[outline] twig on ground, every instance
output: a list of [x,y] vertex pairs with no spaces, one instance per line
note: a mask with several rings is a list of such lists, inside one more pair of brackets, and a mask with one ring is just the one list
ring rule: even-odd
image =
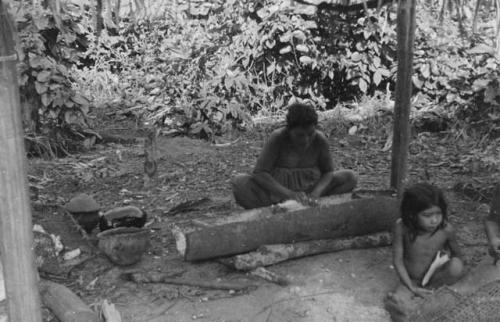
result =
[[157,310],[155,310],[160,312],[156,313],[155,313],[150,316],[146,321],[147,322],[155,320],[159,317],[163,316],[164,315],[178,303],[178,302],[177,298],[173,303],[167,303],[161,307]]
[[[331,294],[338,293],[338,290],[330,290],[328,291],[320,292],[316,293],[293,297],[285,298],[275,301],[261,309],[261,310],[254,315],[252,320],[256,320],[256,317],[265,312],[268,310],[272,310],[274,306],[274,305],[283,303],[292,300],[299,299],[303,299],[316,296]],[[268,318],[268,320],[270,315],[269,313]]]
[[172,278],[160,273],[156,274],[142,272],[144,273],[125,273],[121,275],[121,278],[128,281],[132,281],[138,283],[161,283],[177,285],[183,285],[206,288],[213,289],[229,290],[240,291],[247,290],[257,286],[253,284],[246,284],[230,282],[207,281],[192,279]]

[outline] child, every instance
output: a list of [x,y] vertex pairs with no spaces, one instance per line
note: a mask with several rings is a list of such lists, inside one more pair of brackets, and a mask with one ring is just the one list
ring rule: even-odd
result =
[[394,229],[393,244],[393,254],[394,266],[401,282],[394,292],[387,295],[386,306],[395,321],[401,321],[405,320],[402,316],[407,313],[404,309],[411,307],[411,298],[415,296],[423,297],[433,291],[423,286],[429,281],[432,288],[446,284],[453,284],[463,275],[464,267],[453,228],[447,219],[447,205],[442,191],[435,186],[425,183],[418,183],[406,189],[403,195],[401,206],[401,218],[396,221]]
[[500,183],[498,183],[494,190],[492,199],[491,203],[490,212],[489,216],[485,219],[485,227],[488,240],[490,248],[490,254],[494,259],[495,265],[500,258]]
[[324,134],[317,130],[318,117],[313,107],[305,104],[296,103],[289,106],[286,118],[286,127],[275,130],[264,147],[258,159],[252,175],[239,175],[232,180],[233,192],[237,203],[246,209],[263,207],[286,200],[293,199],[305,204],[322,196],[345,193],[353,190],[357,181],[355,174],[350,170],[333,171],[333,164],[329,149],[328,142]]

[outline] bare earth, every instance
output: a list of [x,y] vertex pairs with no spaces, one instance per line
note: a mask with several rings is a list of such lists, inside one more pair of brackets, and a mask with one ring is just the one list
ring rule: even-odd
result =
[[[217,144],[181,137],[172,138],[160,137],[158,143],[160,151],[159,177],[151,187],[143,188],[143,148],[140,140],[126,144],[97,145],[91,151],[59,160],[30,159],[29,164],[30,184],[38,186],[39,194],[33,196],[34,220],[50,232],[60,235],[68,249],[80,247],[90,259],[72,269],[69,276],[55,281],[65,284],[82,297],[86,303],[97,308],[103,299],[113,302],[122,314],[123,321],[347,321],[389,321],[389,316],[382,305],[385,294],[398,282],[391,264],[391,248],[346,251],[292,260],[268,268],[273,271],[286,275],[292,280],[291,285],[282,287],[241,272],[232,271],[216,261],[197,263],[186,263],[178,256],[170,229],[175,224],[189,224],[193,219],[228,215],[232,209],[237,209],[230,192],[229,180],[236,173],[250,171],[260,150],[264,133],[256,131],[226,138]],[[474,168],[462,158],[471,148],[465,143],[456,143],[447,137],[434,134],[415,137],[410,149],[410,182],[429,179],[446,190],[450,201],[452,222],[458,227],[460,240],[465,250],[467,262],[473,267],[486,253],[486,239],[479,219],[486,214],[488,209],[482,187],[487,187],[499,174],[483,167]],[[95,251],[81,237],[58,207],[80,192],[91,194],[101,205],[103,210],[127,204],[143,207],[149,214],[152,244],[148,252],[139,264],[126,268],[119,268],[110,263],[105,256]],[[388,136],[363,133],[353,136],[339,135],[325,127],[325,132],[330,135],[332,153],[339,168],[352,168],[360,174],[359,188],[367,189],[386,189],[389,181],[390,151],[382,151]],[[119,274],[132,269],[161,272],[173,277],[196,278],[211,281],[253,282],[257,287],[247,292],[233,292],[163,284],[137,284],[119,279]],[[194,200],[207,196],[212,200],[188,211],[171,216],[167,211],[185,200]],[[114,134],[135,138],[134,133],[125,130],[115,130]],[[57,321],[48,310],[44,310],[45,321]]]

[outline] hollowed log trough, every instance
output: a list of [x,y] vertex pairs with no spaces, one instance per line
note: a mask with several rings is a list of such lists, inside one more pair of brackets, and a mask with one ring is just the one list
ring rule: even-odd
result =
[[399,204],[396,198],[384,196],[376,196],[353,199],[349,194],[321,198],[317,206],[311,207],[305,207],[301,205],[284,206],[276,205],[269,207],[244,211],[227,217],[207,220],[198,222],[198,226],[185,228],[176,227],[172,230],[176,240],[177,249],[187,262],[229,256],[253,251],[263,245],[290,243],[312,240],[341,238],[371,234],[390,230],[394,222],[399,216]]

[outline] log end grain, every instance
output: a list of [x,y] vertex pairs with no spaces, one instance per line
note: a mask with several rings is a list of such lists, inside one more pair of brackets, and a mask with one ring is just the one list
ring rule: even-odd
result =
[[175,226],[172,230],[176,243],[176,246],[179,253],[182,257],[185,257],[187,246],[187,242],[185,233],[179,228]]

